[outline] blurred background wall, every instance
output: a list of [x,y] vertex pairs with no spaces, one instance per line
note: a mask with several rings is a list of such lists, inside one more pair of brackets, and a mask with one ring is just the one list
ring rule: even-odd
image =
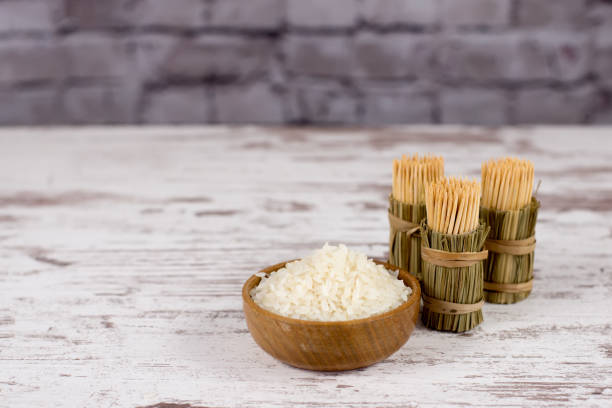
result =
[[189,123],[385,124],[392,123],[460,123],[494,125],[536,123],[612,123],[612,0],[0,0],[0,124]]

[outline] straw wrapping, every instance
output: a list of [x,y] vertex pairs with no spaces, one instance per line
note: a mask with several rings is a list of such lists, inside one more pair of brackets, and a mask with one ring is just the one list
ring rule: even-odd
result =
[[518,210],[497,210],[481,207],[480,212],[481,217],[491,228],[491,233],[484,246],[489,250],[489,256],[485,263],[485,298],[487,302],[506,304],[515,303],[526,298],[533,288],[533,270],[536,240],[535,235],[535,228],[540,202],[533,198],[526,206]]
[[389,206],[388,215],[390,227],[389,242],[389,263],[398,267],[406,270],[418,279],[422,279],[421,268],[421,257],[420,253],[421,239],[418,233],[419,227],[415,222],[420,222],[425,216],[426,211],[425,204],[407,204],[394,199],[392,195],[389,195]]
[[[394,248],[397,235],[400,232],[405,233],[405,238],[410,239],[413,234],[419,230],[419,225],[409,221],[405,220],[394,215],[389,211],[388,216],[390,228],[389,248],[389,252],[392,253]],[[409,257],[410,253],[408,253],[407,261],[409,264]]]
[[[421,223],[423,280],[422,291],[424,303],[422,314],[422,320],[425,326],[437,330],[463,332],[471,329],[483,321],[482,306],[484,301],[483,286],[484,267],[483,263],[487,256],[487,251],[483,250],[485,240],[489,231],[489,227],[482,223],[473,231],[461,234],[445,234],[431,229],[425,220]],[[444,266],[428,261],[428,254],[434,254],[434,261],[441,264],[449,259],[439,260],[440,254],[460,262],[465,262],[469,266]]]

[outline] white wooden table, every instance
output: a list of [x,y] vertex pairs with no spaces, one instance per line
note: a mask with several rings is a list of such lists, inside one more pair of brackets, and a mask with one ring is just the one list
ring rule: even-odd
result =
[[[383,130],[326,130],[207,127],[177,128],[0,129],[0,407],[279,407],[300,406],[435,407],[451,405],[495,406],[612,406],[612,129],[566,128],[529,128],[492,131],[474,128],[395,128]],[[388,360],[364,369],[339,373],[318,373],[291,368],[266,355],[249,336],[243,316],[240,292],[242,283],[261,267],[307,254],[327,241],[340,242],[378,258],[386,257],[388,230],[386,211],[392,158],[411,152],[444,154],[447,174],[479,176],[480,161],[507,154],[533,159],[541,186],[542,209],[538,221],[534,292],[526,301],[513,305],[484,305],[485,323],[461,336],[427,330],[419,323],[408,343]]]

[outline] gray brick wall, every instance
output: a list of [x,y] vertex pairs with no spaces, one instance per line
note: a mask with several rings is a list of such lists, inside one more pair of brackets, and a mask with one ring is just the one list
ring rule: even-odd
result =
[[492,125],[544,123],[612,123],[612,0],[0,0],[0,125],[27,124],[164,123],[259,123],[328,124],[457,123]]

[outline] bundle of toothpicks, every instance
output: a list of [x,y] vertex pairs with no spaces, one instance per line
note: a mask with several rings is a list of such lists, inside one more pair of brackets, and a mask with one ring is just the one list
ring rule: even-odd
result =
[[491,231],[486,243],[490,255],[485,263],[484,287],[486,302],[505,304],[515,303],[526,298],[531,292],[533,285],[533,270],[535,242],[535,225],[540,204],[532,195],[534,180],[534,167],[530,161],[513,158],[502,158],[497,160],[491,160],[482,164],[482,179],[483,189],[480,216],[490,227]]
[[388,214],[390,226],[389,251],[389,263],[408,271],[420,280],[422,280],[421,267],[419,223],[425,216],[425,186],[429,183],[441,179],[444,175],[444,161],[442,157],[428,156],[419,157],[417,153],[411,157],[404,156],[393,161],[392,193],[389,197],[389,209]]
[[444,178],[426,185],[425,193],[427,218],[422,223],[421,228],[422,246],[421,250],[423,279],[422,283],[423,303],[422,320],[425,326],[436,330],[462,332],[472,329],[483,321],[482,306],[484,302],[483,289],[484,260],[487,256],[487,251],[483,249],[489,229],[484,223],[479,222],[479,209],[481,193],[481,186],[479,182],[455,178]]

